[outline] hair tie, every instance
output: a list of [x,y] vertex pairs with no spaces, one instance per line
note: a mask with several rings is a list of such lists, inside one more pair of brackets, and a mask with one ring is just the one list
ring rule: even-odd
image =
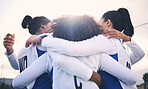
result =
[[30,26],[27,24],[26,27],[27,28]]

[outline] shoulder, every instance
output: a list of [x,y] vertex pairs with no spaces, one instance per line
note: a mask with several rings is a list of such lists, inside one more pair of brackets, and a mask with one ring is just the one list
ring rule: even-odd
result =
[[17,56],[18,60],[19,59],[27,55],[27,51],[31,48],[30,47],[26,48],[27,47],[23,47],[19,52]]

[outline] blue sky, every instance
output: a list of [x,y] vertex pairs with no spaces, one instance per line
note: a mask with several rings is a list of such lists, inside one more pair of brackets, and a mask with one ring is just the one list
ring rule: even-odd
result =
[[[148,4],[147,6],[148,0],[0,0],[0,9],[1,13],[0,18],[0,34],[1,32],[0,39],[0,69],[1,77],[14,78],[18,73],[18,71],[13,70],[10,65],[5,55],[4,56],[5,49],[3,46],[3,39],[5,35],[9,32],[10,33],[14,33],[15,35],[15,42],[14,47],[16,55],[22,47],[24,47],[25,42],[26,40],[30,35],[29,33],[28,35],[28,30],[25,30],[21,28],[21,22],[24,16],[27,15],[31,15],[32,17],[39,16],[45,16],[52,20],[53,19],[62,15],[72,14],[79,15],[87,14],[93,16],[97,19],[99,20],[104,12],[111,10],[116,10],[121,7],[124,7],[128,9],[130,13],[133,24],[135,26],[148,22],[148,10],[147,12]],[[139,79],[138,84],[142,83],[143,82],[142,77],[143,73],[148,72],[148,64],[147,66],[148,60],[148,46],[147,48],[148,42],[148,34],[147,36],[148,30],[148,25],[146,25],[139,27],[135,28],[135,34],[133,38],[142,48],[145,52],[146,54],[144,58],[140,61],[138,63],[134,64],[132,68],[137,74]],[[3,71],[2,69],[3,66]]]

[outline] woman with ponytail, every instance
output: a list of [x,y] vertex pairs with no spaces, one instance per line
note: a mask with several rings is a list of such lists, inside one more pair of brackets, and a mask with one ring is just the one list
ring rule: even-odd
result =
[[[119,8],[116,12],[115,10],[106,12],[102,17],[99,22],[99,25],[102,30],[102,34],[105,34],[105,36],[109,36],[109,38],[116,38],[120,39],[122,38],[127,45],[128,46],[129,46],[132,52],[130,55],[127,55],[127,54],[124,49],[119,40],[116,40],[114,39],[113,43],[116,47],[117,53],[111,54],[113,53],[108,53],[108,54],[121,64],[127,68],[131,69],[131,65],[134,64],[144,57],[144,55],[145,55],[143,51],[131,38],[133,36],[134,32],[134,28],[132,24],[128,10],[125,8]],[[58,49],[60,49],[60,54],[62,50],[62,54],[63,53],[67,55],[74,56],[87,56],[94,53],[94,54],[98,52],[97,47],[99,48],[101,41],[103,44],[103,40],[97,39],[95,41],[93,40],[89,40],[82,42],[73,42],[61,41],[56,41],[56,39],[52,40],[53,39],[47,41],[50,42],[48,43],[53,42],[53,41],[57,43],[58,44],[51,48]],[[119,80],[119,76],[118,78],[113,76],[113,74],[108,73],[101,69],[102,70],[98,70],[98,73],[101,75],[102,81],[101,89],[136,89],[136,85],[134,84],[128,83],[122,82],[124,81]],[[50,44],[47,45],[47,42],[46,45],[43,43],[42,43],[44,47],[51,47]],[[102,46],[102,49],[105,44],[100,46]],[[114,47],[109,48],[112,50],[113,48]],[[70,50],[65,50],[67,49],[72,49]],[[119,33],[122,32],[123,32],[123,34]],[[60,44],[60,48],[59,45],[57,45]],[[115,29],[117,30],[114,30]],[[107,46],[106,47],[107,49]],[[105,48],[104,49],[105,51]]]
[[[100,27],[103,31],[103,34],[108,35],[110,35],[110,38],[114,37],[115,38],[119,38],[122,36],[122,38],[127,45],[128,46],[129,46],[132,52],[130,55],[127,55],[127,54],[124,48],[121,43],[118,39],[111,39],[110,41],[112,42],[113,46],[109,48],[107,53],[117,61],[123,65],[124,66],[130,69],[132,64],[136,63],[138,61],[143,58],[144,54],[143,50],[130,38],[134,34],[134,29],[130,19],[130,16],[127,9],[123,8],[121,8],[116,11],[111,11],[107,12],[104,14],[99,22]],[[42,46],[52,48],[52,50],[56,50],[57,52],[72,56],[87,56],[98,53],[101,51],[105,52],[107,50],[108,46],[100,36],[99,34],[98,36],[91,39],[79,42],[73,42],[55,38],[47,38],[46,41],[42,40]],[[122,79],[122,82],[118,76],[114,77],[113,74],[108,74],[112,72],[104,72],[106,71],[102,69],[101,72],[99,69],[99,72],[102,78],[102,84],[101,89],[136,89],[136,87],[135,83],[125,83]],[[113,52],[114,46],[115,48],[117,50],[112,53],[111,54],[111,49]],[[120,33],[121,36],[120,36],[116,33]],[[106,31],[109,30],[112,29],[111,31]],[[52,43],[56,45],[49,44]],[[122,75],[122,73],[118,73],[121,75]],[[121,32],[123,32],[122,35],[121,35]],[[117,30],[112,30],[115,29]],[[102,65],[104,64],[99,64]],[[129,75],[131,74],[126,74]],[[130,37],[128,37],[129,35]],[[32,42],[34,42],[33,40]],[[29,41],[28,43],[30,43]],[[110,49],[110,53],[109,51]],[[113,64],[112,66],[114,66]],[[104,68],[103,66],[102,68]],[[113,68],[112,70],[114,70]],[[105,34],[106,33],[108,34]]]
[[113,28],[119,31],[124,33],[126,35],[132,37],[134,33],[134,28],[132,24],[128,10],[124,8],[119,8],[116,12],[115,10],[106,12],[102,17],[99,22],[100,27],[104,30],[102,31],[106,31],[108,29]]
[[[105,36],[109,36],[110,35],[109,39],[110,38],[115,37],[116,39],[116,36],[118,32],[118,31],[122,32],[126,35],[130,37],[132,37],[134,33],[134,28],[132,24],[128,10],[125,8],[119,8],[116,12],[115,10],[106,12],[102,17],[99,22],[99,25],[103,31],[103,34],[104,32]],[[99,70],[99,74],[101,75],[103,81],[102,83],[102,87],[101,89],[122,89],[125,87],[121,87],[125,85],[121,83],[123,82],[119,82],[119,80],[115,77],[106,72],[101,70],[100,72]],[[120,47],[117,45],[118,46],[119,53],[116,55],[114,55],[114,59],[116,60],[123,65],[128,68],[131,69],[131,65],[140,60],[141,59],[140,55],[138,60],[136,59],[132,60],[132,57],[131,60],[127,60],[129,59],[123,57],[123,55],[121,55],[121,50],[119,50]],[[134,53],[135,50],[131,51]],[[115,30],[110,30],[112,29],[117,29]],[[134,87],[130,88],[133,89],[134,89]],[[141,52],[140,50],[139,53]],[[113,83],[110,83],[111,82]],[[106,86],[107,85],[109,86]]]
[[[49,70],[51,66],[49,65],[51,58],[52,58],[55,64],[54,66],[54,70],[53,75],[54,75],[53,79],[53,87],[55,87],[58,89],[98,89],[95,84],[89,81],[83,81],[89,79],[92,73],[88,73],[90,67],[93,71],[97,72],[97,71],[100,67],[100,69],[105,70],[112,74],[116,76],[124,82],[127,83],[131,83],[131,84],[135,83],[137,79],[135,75],[131,70],[127,69],[120,64],[114,60],[108,55],[105,55],[101,53],[101,52],[105,52],[110,49],[110,47],[113,47],[112,51],[109,52],[114,53],[115,49],[114,49],[113,45],[111,45],[108,39],[102,36],[99,36],[98,40],[99,38],[103,39],[98,41],[104,41],[109,47],[106,47],[102,45],[100,49],[102,48],[103,50],[98,54],[93,55],[91,54],[87,56],[81,57],[70,57],[51,52],[49,51],[53,50],[49,48],[48,53],[50,54],[44,55],[42,56],[33,63],[13,80],[13,86],[16,87],[24,86],[24,85],[33,80],[39,75],[48,70],[49,67]],[[57,24],[50,27],[54,30],[53,37],[64,39],[70,41],[82,41],[88,39],[101,33],[101,30],[99,29],[97,24],[94,19],[88,16],[67,16],[54,20]],[[74,71],[73,72],[69,74],[69,72],[67,73],[66,69],[72,71]],[[100,82],[101,81],[100,77],[97,77],[96,80]],[[85,63],[89,68],[85,68],[83,63]],[[64,61],[69,64],[66,68]],[[125,72],[123,73],[121,74],[123,75],[119,75],[121,71],[121,70]],[[19,80],[23,78],[26,80],[22,81]],[[53,47],[57,43],[52,43]],[[82,75],[80,76],[73,76],[73,74],[76,75]],[[108,66],[106,65],[115,65],[113,66]],[[32,75],[29,73],[33,71]],[[83,62],[81,63],[75,61],[78,61]],[[129,75],[126,75],[127,71]],[[81,80],[80,78],[84,79],[85,80]],[[84,60],[79,60],[82,58]],[[65,68],[63,72],[63,70],[64,66]],[[37,38],[38,42],[39,38]],[[46,42],[48,43],[48,39]],[[89,78],[85,78],[89,76]],[[37,68],[37,70],[34,69]],[[100,86],[100,84],[97,85]],[[99,64],[99,68],[98,67]]]
[[[128,30],[125,31],[123,30],[128,27],[122,25],[123,22],[122,22],[121,18],[118,18],[118,15],[119,15],[122,14],[118,12],[118,13],[114,15],[113,13],[115,13],[118,11],[114,11],[109,14],[108,14],[103,17],[112,17],[109,19],[107,19],[107,22],[103,20],[101,20],[105,18],[101,18],[100,22],[98,23],[103,23],[99,26],[102,28],[103,32],[105,32],[110,29],[112,29],[116,27],[116,29],[120,29],[120,31],[123,31],[125,32],[123,33],[119,32],[119,31],[115,31],[112,33],[107,33],[108,35],[111,34],[111,35],[118,32],[119,34],[118,35],[116,34],[110,37],[120,38],[121,37],[130,48],[132,52],[130,55],[127,54],[121,43],[118,39],[108,39],[112,44],[112,46],[109,46],[108,41],[104,39],[101,35],[99,35],[90,39],[83,41],[77,42],[77,40],[74,42],[60,39],[56,38],[52,38],[46,37],[42,40],[42,46],[47,47],[49,47],[52,52],[52,50],[54,51],[65,54],[65,55],[76,56],[89,56],[93,54],[104,52],[108,54],[124,66],[130,69],[131,68],[131,64],[133,64],[140,60],[144,55],[144,53],[142,49],[131,39],[127,36],[132,36],[133,34],[132,32],[128,32]],[[107,65],[108,63],[105,59],[101,61],[100,64],[99,72],[102,78],[102,84],[101,89],[136,89],[135,83],[136,85],[136,79],[132,79],[135,81],[133,82],[129,81],[128,82],[129,78],[124,78],[122,81],[121,76],[126,72],[125,70],[122,74],[123,69],[119,72],[120,68],[114,65]],[[37,38],[36,40],[35,41],[30,38],[30,42],[28,39],[27,44],[32,43],[37,43],[39,42]],[[119,19],[119,22],[115,21],[114,23],[110,22],[115,20],[111,18],[115,18],[116,17]],[[55,30],[54,34],[58,33],[55,31],[63,31],[61,26],[59,30]],[[78,33],[69,37],[70,38],[73,36],[79,36],[80,33],[78,31]],[[80,30],[80,32],[86,32],[87,34],[87,29]],[[62,33],[65,34],[62,32],[61,33],[57,35],[62,35],[59,37],[63,37]],[[70,30],[72,29],[69,29],[69,34],[72,34]],[[57,24],[56,23],[55,27],[59,28]],[[86,26],[92,30],[89,26],[89,24]],[[130,76],[132,74],[126,73],[128,74],[125,74]],[[64,26],[72,26],[70,25],[61,25]],[[85,21],[85,23],[89,23],[89,21]],[[129,27],[133,27],[131,26],[133,25],[129,26]],[[74,26],[74,28],[76,27],[78,26]],[[108,73],[106,72],[104,71],[108,71]],[[114,73],[111,71],[115,71]],[[82,26],[79,27],[82,28]],[[117,67],[118,71],[116,69]],[[31,36],[34,37],[36,36]],[[39,36],[36,37],[38,38]],[[112,69],[110,68],[113,67]]]
[[[16,58],[12,45],[14,44],[14,36],[11,34],[7,34],[5,38],[4,39],[4,45],[7,51],[5,52],[7,53],[5,53],[8,58],[10,63],[13,69],[14,68],[16,70],[20,70],[20,72],[24,71],[29,65],[33,63],[33,61],[46,52],[46,49],[43,47],[35,45],[33,47],[33,45],[29,48],[22,48],[18,55],[17,56]],[[21,27],[25,29],[28,28],[30,34],[33,35],[38,35],[44,33],[49,33],[53,31],[50,28],[50,20],[47,18],[43,16],[40,16],[32,18],[31,16],[27,15],[26,15],[23,20],[21,25],[23,26]],[[49,73],[46,72],[42,74],[33,81],[33,82],[26,86],[27,88],[28,89],[52,89],[51,76]]]
[[41,16],[33,18],[31,16],[27,15],[26,15],[23,20],[22,23],[22,28],[26,29],[27,27],[28,29],[30,34],[33,35],[39,35],[39,34],[52,32],[52,30],[50,28],[50,20],[43,16]]

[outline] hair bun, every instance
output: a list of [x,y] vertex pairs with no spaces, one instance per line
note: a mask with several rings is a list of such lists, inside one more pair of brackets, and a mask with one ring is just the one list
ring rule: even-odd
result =
[[21,26],[22,24],[22,26],[24,29],[29,27],[28,26],[29,23],[32,19],[32,17],[28,15],[26,15],[23,20]]
[[117,11],[121,13],[122,15],[127,14],[129,14],[128,10],[125,8],[119,8]]

